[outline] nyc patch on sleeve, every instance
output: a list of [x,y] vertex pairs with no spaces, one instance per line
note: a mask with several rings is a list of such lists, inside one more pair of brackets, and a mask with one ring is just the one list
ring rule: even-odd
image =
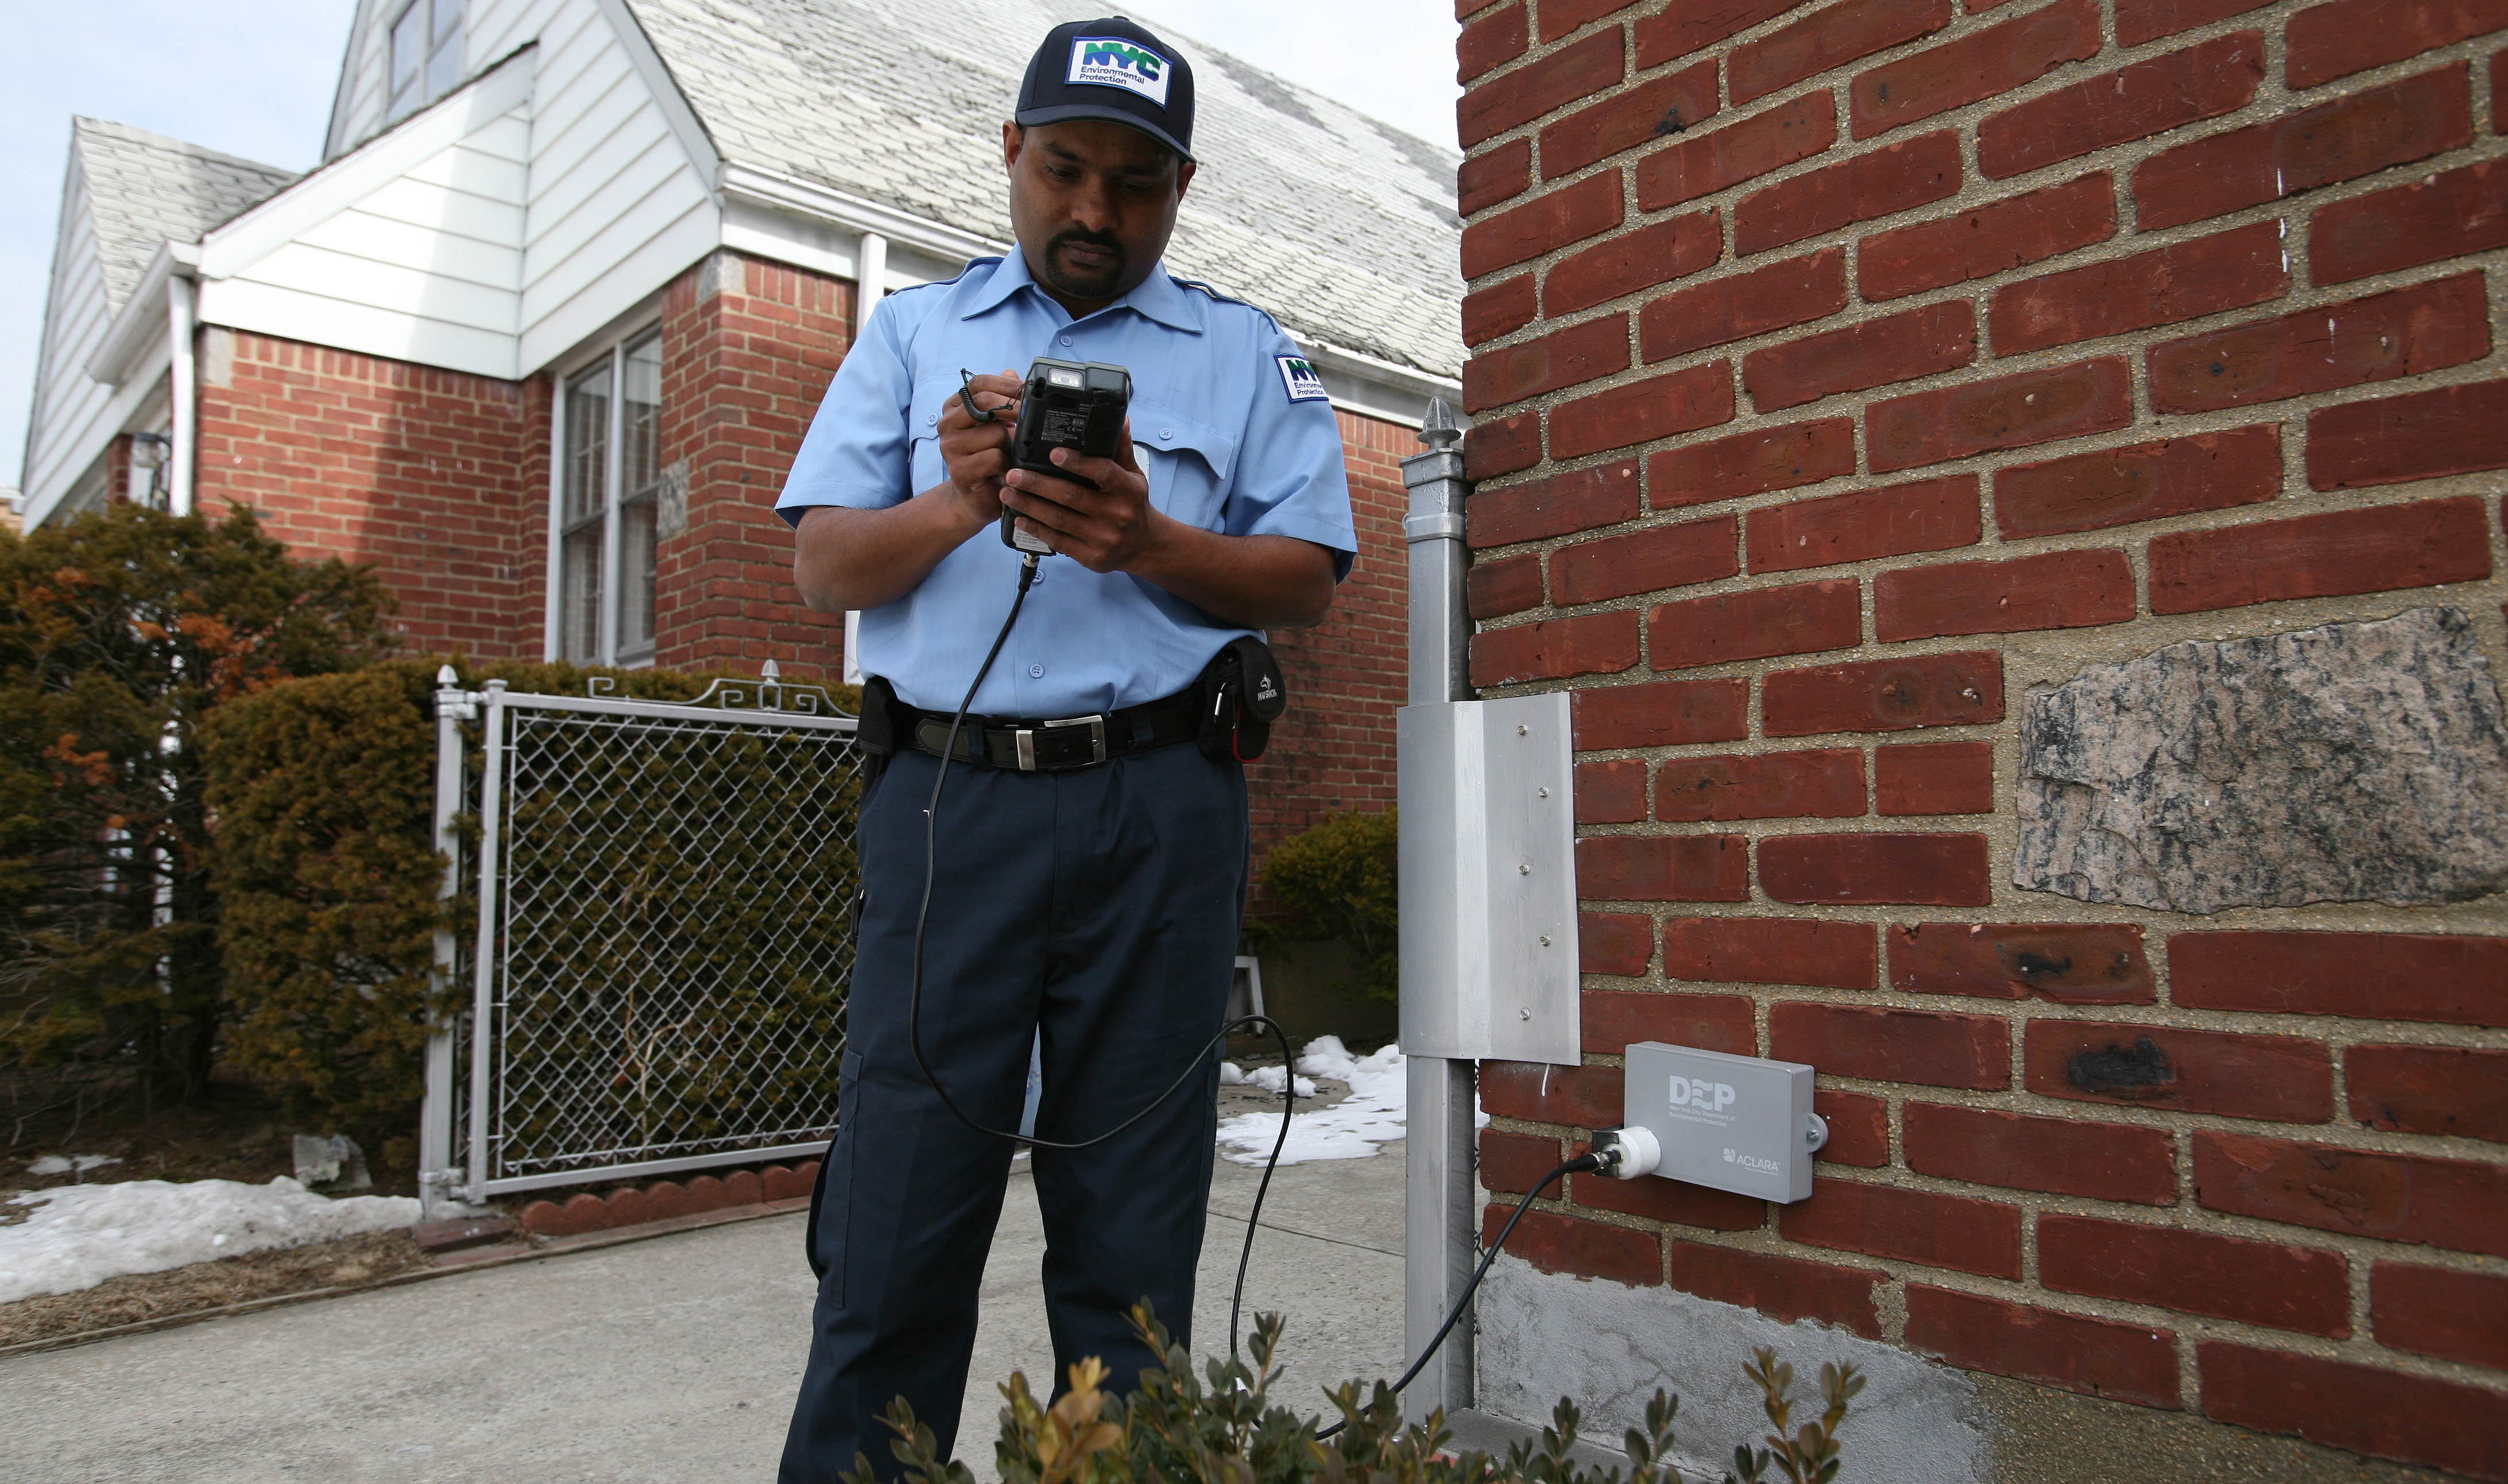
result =
[[1283,354],[1274,357],[1282,378],[1287,398],[1293,402],[1329,399],[1329,393],[1309,361],[1303,357]]

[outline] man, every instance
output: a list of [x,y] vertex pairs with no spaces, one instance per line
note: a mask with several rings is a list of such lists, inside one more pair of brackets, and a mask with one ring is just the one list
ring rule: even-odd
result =
[[[1245,883],[1248,836],[1242,769],[1198,748],[1203,671],[1225,647],[1262,629],[1318,622],[1356,550],[1341,447],[1331,406],[1295,346],[1262,311],[1168,277],[1160,261],[1193,174],[1193,74],[1179,52],[1130,21],[1108,19],[1057,26],[1033,56],[1003,146],[1017,250],[882,302],[840,367],[778,504],[796,529],[795,584],[814,610],[860,610],[860,666],[894,687],[893,753],[864,806],[859,838],[867,892],[841,1067],[840,1131],[824,1165],[808,1242],[821,1281],[811,1351],[782,1464],[784,1481],[832,1480],[863,1453],[884,1478],[898,1472],[882,1413],[902,1393],[949,1451],[967,1380],[980,1278],[1014,1148],[953,1118],[919,1069],[907,1029],[908,968],[927,872],[924,816],[948,724],[1013,603],[1020,558],[995,534],[1002,509],[1053,550],[968,716],[938,822],[919,1037],[937,1078],[968,1116],[993,1130],[1017,1126],[1032,1038],[1043,1040],[1039,1138],[1077,1143],[1116,1127],[1191,1066],[1187,1087],[1118,1137],[1079,1152],[1037,1147],[1032,1168],[1049,1242],[1043,1276],[1058,1386],[1070,1363],[1094,1354],[1125,1384],[1156,1359],[1132,1333],[1127,1310],[1146,1296],[1181,1339],[1188,1336],[1214,1139],[1216,1057],[1195,1059],[1224,1016]],[[1128,430],[1114,459],[1054,455],[1069,478],[1010,468],[1006,449],[1027,362],[1040,355],[1126,366],[1132,387]],[[1006,368],[961,391],[963,368]]]

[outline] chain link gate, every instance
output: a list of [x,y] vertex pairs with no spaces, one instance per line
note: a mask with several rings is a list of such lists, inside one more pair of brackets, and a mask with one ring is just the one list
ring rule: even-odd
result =
[[422,1194],[430,1207],[513,1192],[819,1154],[835,1128],[845,995],[854,957],[855,829],[865,775],[853,719],[820,687],[780,684],[771,660],[759,682],[719,682],[690,703],[629,700],[596,678],[585,697],[460,689],[449,666],[438,676],[437,830],[450,903],[468,882],[476,892],[476,931],[438,934],[438,974],[469,1002],[429,1040],[421,1143]]

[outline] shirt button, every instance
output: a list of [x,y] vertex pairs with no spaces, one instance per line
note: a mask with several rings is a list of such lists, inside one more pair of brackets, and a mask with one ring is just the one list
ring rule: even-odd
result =
[[1029,673],[1032,679],[1041,679],[1045,673],[1045,667],[1040,663],[1030,664]]
[[1162,440],[1167,440],[1171,439],[1173,435],[1171,429],[1162,428],[1158,435]]
[[1064,347],[1071,347],[1074,343],[1073,338],[1067,334],[1059,338],[1059,344]]

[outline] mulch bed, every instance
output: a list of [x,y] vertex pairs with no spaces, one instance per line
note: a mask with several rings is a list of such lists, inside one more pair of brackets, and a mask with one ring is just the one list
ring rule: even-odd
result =
[[204,1311],[243,1302],[326,1288],[366,1284],[433,1264],[406,1231],[394,1230],[201,1263],[157,1273],[117,1277],[81,1292],[34,1297],[0,1306],[0,1349]]

